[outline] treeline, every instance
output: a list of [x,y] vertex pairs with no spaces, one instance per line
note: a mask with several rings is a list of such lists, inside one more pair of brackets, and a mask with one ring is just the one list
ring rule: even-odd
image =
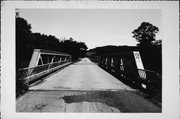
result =
[[93,49],[88,50],[87,55],[92,56],[97,56],[106,54],[110,54],[114,53],[123,52],[138,51],[140,52],[144,67],[146,69],[155,71],[161,74],[162,70],[162,58],[161,49],[161,45],[152,45],[152,46],[148,48],[147,46],[146,48],[139,46],[107,46],[97,47]]
[[119,52],[140,51],[138,52],[140,52],[143,63],[145,69],[156,71],[157,73],[162,74],[162,40],[156,40],[155,38],[156,34],[159,30],[158,27],[155,26],[148,22],[142,22],[140,26],[132,32],[135,35],[131,36],[136,39],[138,43],[137,42],[137,46],[109,46],[97,47],[93,49],[90,49],[87,53],[87,55],[92,56],[96,56],[105,54],[109,54]]
[[136,29],[132,31],[133,35],[132,37],[136,39],[138,43],[137,45],[141,54],[144,65],[146,69],[154,70],[160,74],[162,74],[162,41],[161,39],[157,40],[156,37],[156,33],[160,32],[159,31],[159,28],[148,22],[142,22],[140,26]]
[[98,47],[88,50],[88,53],[86,54],[93,55],[91,54],[96,55],[101,55],[114,53],[121,52],[125,52],[137,50],[139,49],[135,46],[120,46],[108,45],[106,46]]
[[72,60],[76,60],[80,57],[84,57],[85,53],[86,53],[87,47],[85,43],[83,42],[78,42],[73,39],[74,38],[65,39],[67,38],[59,39],[55,37],[56,36],[42,34],[40,33],[32,33],[31,29],[31,25],[24,19],[19,17],[17,18],[16,19],[16,67],[19,68],[27,67],[28,65],[34,49],[44,49],[54,51],[62,52],[67,53],[72,55]]

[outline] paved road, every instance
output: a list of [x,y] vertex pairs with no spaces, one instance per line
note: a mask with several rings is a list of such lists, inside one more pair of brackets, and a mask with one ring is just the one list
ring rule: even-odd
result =
[[80,61],[65,68],[51,75],[42,82],[38,83],[34,85],[30,88],[31,91],[27,93],[16,101],[16,108],[18,112],[160,112],[161,108],[155,105],[145,98],[143,94],[139,91],[133,89],[124,84],[114,77],[93,63],[89,59],[85,58]]

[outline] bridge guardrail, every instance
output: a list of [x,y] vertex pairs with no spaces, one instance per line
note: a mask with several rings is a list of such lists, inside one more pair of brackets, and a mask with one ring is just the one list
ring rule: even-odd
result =
[[154,71],[143,69],[137,69],[139,74],[137,78],[141,80],[141,82],[145,84],[147,88],[146,89],[147,91],[160,90],[161,90],[162,86],[162,82],[161,77],[159,74]]
[[107,54],[99,56],[91,57],[92,61],[96,62],[101,67],[104,69],[109,71],[124,78],[130,82],[134,82],[134,83],[148,91],[152,91],[157,89],[161,91],[161,76],[157,73],[153,71],[145,69],[141,69],[137,68],[137,65],[134,57],[133,52],[125,52],[121,53]]
[[35,78],[39,77],[45,74],[49,73],[54,70],[64,65],[65,63],[66,65],[70,63],[70,60],[66,60],[68,61],[63,61],[51,63],[46,64],[37,66],[36,67],[24,68],[18,70],[17,74],[17,78],[21,80],[25,80],[26,82],[27,83],[31,81]]
[[42,79],[40,78],[43,76],[45,76],[57,70],[70,64],[72,56],[69,54],[60,52],[52,51],[41,49],[34,49],[34,51],[32,55],[31,59],[27,68],[24,68],[18,69],[18,66],[17,69],[19,70],[16,70],[16,97],[17,97],[28,91],[30,84],[31,84]]

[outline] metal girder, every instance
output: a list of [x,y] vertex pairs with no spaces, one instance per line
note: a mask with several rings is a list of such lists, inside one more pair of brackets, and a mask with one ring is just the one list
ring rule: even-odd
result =
[[[68,58],[71,59],[71,55],[64,53],[52,51],[40,49],[34,49],[34,51],[29,64],[29,68],[38,66],[39,60],[43,66],[44,62],[50,63],[51,61],[51,63],[54,62],[55,57],[61,57],[60,58],[60,59],[59,61],[61,61],[62,57],[64,57],[66,58],[64,59],[66,62],[67,58],[66,57],[70,57]],[[53,56],[52,57],[52,59],[48,57],[47,56],[47,61],[43,61],[43,56],[45,55]],[[57,58],[58,60],[59,58]]]

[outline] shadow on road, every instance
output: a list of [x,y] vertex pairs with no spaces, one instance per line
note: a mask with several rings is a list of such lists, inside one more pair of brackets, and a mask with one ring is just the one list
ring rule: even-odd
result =
[[123,90],[121,91],[95,91],[97,92],[92,91],[88,92],[85,94],[80,95],[76,95],[66,96],[62,97],[66,103],[77,103],[85,101],[86,102],[98,102],[103,103],[112,107],[114,107],[118,109],[122,112],[142,112],[146,113],[149,112],[157,113],[161,112],[161,107],[157,106],[154,104],[150,102],[138,92],[132,91]]

